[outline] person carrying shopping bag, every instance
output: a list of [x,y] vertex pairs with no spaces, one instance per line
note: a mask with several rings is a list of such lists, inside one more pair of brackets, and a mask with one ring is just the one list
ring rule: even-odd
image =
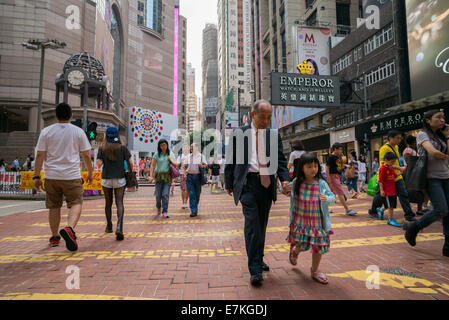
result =
[[156,198],[156,202],[157,214],[160,215],[162,210],[163,217],[168,218],[168,209],[170,193],[170,189],[172,182],[172,176],[170,170],[170,163],[176,167],[179,165],[175,160],[174,154],[169,149],[168,143],[165,139],[161,139],[158,144],[157,152],[155,153],[151,163],[151,166],[149,179],[150,183],[155,183],[155,190],[154,195]]

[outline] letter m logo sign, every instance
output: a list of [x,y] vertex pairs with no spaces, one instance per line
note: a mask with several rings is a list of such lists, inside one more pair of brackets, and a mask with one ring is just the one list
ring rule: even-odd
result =
[[311,42],[315,43],[314,36],[312,33],[310,36],[306,33],[305,38],[305,43],[310,42]]

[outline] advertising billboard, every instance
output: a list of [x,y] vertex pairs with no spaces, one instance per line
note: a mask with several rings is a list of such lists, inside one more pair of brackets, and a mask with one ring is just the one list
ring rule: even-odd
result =
[[[406,0],[406,6],[410,75],[412,99],[414,100],[440,93],[449,89],[449,1],[423,0]],[[431,79],[431,85],[429,85],[429,79]]]
[[[295,49],[295,60],[293,66],[290,70],[291,73],[305,74],[310,75],[331,75],[330,55],[331,37],[330,29],[298,26],[295,30],[293,45]],[[324,110],[317,105],[309,105],[312,107],[299,107],[294,104],[289,105],[287,104],[277,105],[273,102],[272,128],[278,129],[321,111]]]
[[130,116],[129,123],[129,131],[128,148],[135,151],[151,153],[157,151],[157,145],[160,140],[163,139],[167,140],[171,146],[171,133],[178,129],[178,117],[173,115],[164,113],[141,107],[136,106],[130,108],[129,112]]
[[309,106],[329,108],[339,107],[340,103],[340,82],[338,77],[330,76],[318,76],[302,74],[288,73],[271,73],[271,104],[276,105],[301,106]]

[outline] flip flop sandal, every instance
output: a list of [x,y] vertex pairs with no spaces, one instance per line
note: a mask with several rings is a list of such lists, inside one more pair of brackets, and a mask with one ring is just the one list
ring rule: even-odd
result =
[[295,266],[296,264],[297,266],[297,261],[299,253],[298,254],[294,252],[294,251],[296,247],[297,246],[294,246],[290,248],[289,260],[291,264]]
[[312,279],[318,282],[319,283],[324,284],[328,284],[328,280],[326,276],[323,272],[318,271],[314,272],[311,271],[311,275]]

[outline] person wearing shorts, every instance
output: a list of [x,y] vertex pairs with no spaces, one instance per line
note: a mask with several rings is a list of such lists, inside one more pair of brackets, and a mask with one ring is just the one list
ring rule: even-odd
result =
[[330,187],[332,192],[336,195],[340,202],[346,210],[346,214],[352,216],[357,214],[354,210],[350,209],[346,203],[344,190],[341,181],[341,174],[343,170],[343,164],[341,158],[343,151],[343,145],[339,143],[335,143],[332,147],[332,152],[329,156],[328,160],[326,164],[326,173],[327,181]]
[[209,165],[209,166],[211,173],[211,181],[210,192],[217,193],[218,193],[218,185],[220,177],[220,165],[217,159],[214,159],[212,164]]
[[[46,207],[49,211],[49,222],[52,235],[50,242],[51,247],[59,246],[61,236],[65,240],[67,249],[75,252],[78,248],[76,235],[74,230],[80,217],[83,203],[83,182],[80,172],[80,152],[84,161],[85,166],[88,172],[87,183],[92,185],[93,179],[93,168],[90,154],[91,146],[84,131],[80,128],[70,123],[72,116],[71,107],[65,103],[61,103],[56,108],[57,123],[43,129],[40,135],[36,148],[37,155],[35,160],[34,183],[34,189],[38,192],[43,186],[41,179],[41,170],[45,162],[45,175]],[[61,218],[61,208],[63,204],[64,196],[69,210],[67,226],[58,231]]]
[[[401,227],[402,225],[397,222],[394,218],[394,210],[397,206],[397,194],[396,185],[395,181],[398,176],[395,172],[393,167],[397,158],[396,154],[392,152],[387,152],[384,157],[384,160],[379,170],[379,189],[382,202],[384,206],[388,213],[388,225],[396,227]],[[384,212],[381,206],[380,208],[377,208],[379,219],[383,221]]]

